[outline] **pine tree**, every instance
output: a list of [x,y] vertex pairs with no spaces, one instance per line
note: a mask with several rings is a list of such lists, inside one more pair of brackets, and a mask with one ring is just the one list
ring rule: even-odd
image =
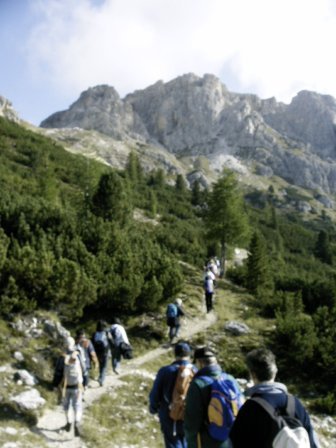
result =
[[213,188],[209,195],[208,202],[208,209],[205,218],[207,226],[207,232],[208,236],[211,240],[219,242],[221,249],[221,275],[224,276],[225,272],[226,254],[228,245],[239,244],[244,242],[249,230],[247,216],[244,210],[244,206],[242,198],[236,178],[233,172],[226,170],[223,175],[213,186]]
[[112,171],[102,175],[95,193],[92,200],[93,206],[93,210],[97,215],[102,217],[107,220],[119,222],[120,224],[124,224],[130,216],[131,210],[131,200],[130,193],[128,190],[126,183],[116,172]]
[[315,247],[315,256],[321,260],[323,262],[328,264],[332,264],[332,254],[330,246],[329,237],[328,233],[324,230],[322,230],[321,232],[320,230],[318,237]]
[[269,269],[269,262],[267,254],[266,242],[260,233],[254,231],[249,248],[249,256],[247,262],[247,277],[246,275],[247,288],[251,293],[257,297],[262,298],[266,291],[270,292],[272,288],[272,281]]

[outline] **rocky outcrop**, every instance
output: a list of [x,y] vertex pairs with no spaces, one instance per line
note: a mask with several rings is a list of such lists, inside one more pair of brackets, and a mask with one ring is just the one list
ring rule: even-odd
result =
[[20,120],[17,113],[14,109],[12,105],[12,103],[2,96],[0,96],[0,117],[3,117],[8,119],[12,121],[19,122]]
[[[121,99],[113,87],[101,86],[90,88],[66,111],[56,113],[42,122],[40,126],[51,128],[79,128],[98,131],[120,141],[132,140],[141,144],[158,148],[174,155],[176,159],[204,157],[208,159],[210,172],[220,172],[224,166],[229,166],[244,177],[252,173],[269,177],[276,175],[296,185],[329,195],[336,193],[336,102],[333,97],[306,91],[299,92],[289,105],[278,102],[273,98],[262,100],[255,95],[231,93],[214,75],[197,76],[193,74],[186,74],[167,83],[160,81],[143,90],[139,90]],[[190,166],[189,171],[194,171],[198,167]],[[184,174],[189,175],[187,168]]]

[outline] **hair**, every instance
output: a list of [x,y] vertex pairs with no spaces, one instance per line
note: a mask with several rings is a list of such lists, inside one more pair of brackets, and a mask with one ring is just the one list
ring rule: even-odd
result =
[[183,305],[182,304],[182,299],[178,298],[175,300],[175,304],[179,306]]
[[97,322],[96,331],[104,331],[106,327],[107,326],[105,321],[104,320],[100,320]]
[[121,324],[121,320],[117,317],[113,317],[112,320],[112,324]]
[[258,348],[260,349],[255,349],[248,353],[246,357],[246,362],[247,366],[251,373],[255,375],[258,381],[268,381],[273,380],[276,375],[277,371],[276,359],[274,354],[270,350],[263,348]]
[[84,338],[86,334],[84,329],[79,329],[76,333],[76,339],[80,339],[79,338],[84,336]]

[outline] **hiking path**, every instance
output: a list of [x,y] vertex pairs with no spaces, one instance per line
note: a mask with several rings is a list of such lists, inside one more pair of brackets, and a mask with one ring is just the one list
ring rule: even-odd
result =
[[[46,411],[39,420],[35,429],[35,432],[44,438],[46,446],[55,448],[59,447],[66,448],[86,448],[85,442],[79,437],[74,437],[72,432],[67,432],[62,429],[66,422],[63,408],[60,405]],[[85,409],[98,399],[110,389],[122,384],[122,377],[140,369],[142,365],[172,350],[171,344],[163,344],[157,348],[146,353],[129,361],[124,361],[119,375],[115,375],[111,370],[111,365],[109,368],[104,385],[100,387],[97,381],[91,380],[89,387],[84,394],[83,411],[85,414]],[[186,339],[192,338],[192,336],[205,330],[212,325],[216,320],[216,315],[212,312],[198,319],[185,319],[184,323],[181,329],[180,337]],[[143,373],[148,375],[148,371]]]

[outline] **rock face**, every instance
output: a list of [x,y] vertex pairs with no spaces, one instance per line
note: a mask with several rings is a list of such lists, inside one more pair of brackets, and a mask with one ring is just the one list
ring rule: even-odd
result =
[[19,118],[16,112],[12,106],[12,103],[2,96],[0,94],[0,117],[3,117],[16,122],[19,122]]
[[57,112],[42,122],[40,126],[50,128],[71,128],[78,127],[89,130],[95,130],[119,140],[134,139],[142,144],[149,144],[166,150],[177,158],[206,156],[211,169],[218,172],[229,163],[243,175],[252,170],[256,174],[269,177],[276,175],[293,184],[327,194],[336,193],[336,102],[333,97],[306,91],[299,92],[289,105],[278,102],[273,98],[262,100],[255,95],[231,93],[214,75],[205,75],[201,78],[193,74],[186,74],[167,83],[160,81],[145,89],[137,91],[121,99],[113,87],[99,86],[88,89],[67,111]]

